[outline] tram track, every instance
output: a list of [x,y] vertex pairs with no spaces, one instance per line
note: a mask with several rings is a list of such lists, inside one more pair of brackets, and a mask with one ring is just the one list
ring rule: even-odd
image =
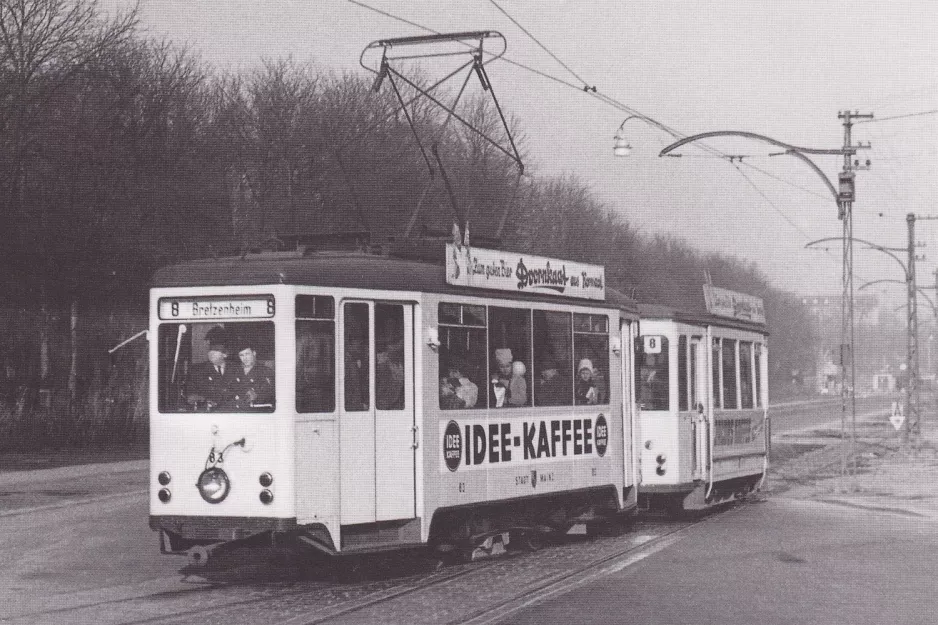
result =
[[[105,609],[123,610],[128,613],[140,611],[144,604],[183,598],[195,601],[200,594],[203,600],[208,593],[243,589],[243,594],[262,595],[232,600],[219,598],[213,606],[175,610],[170,613],[111,621],[123,625],[165,625],[197,622],[210,623],[216,617],[220,617],[219,622],[228,622],[232,613],[292,598],[315,597],[319,592],[326,603],[333,601],[337,595],[364,592],[360,597],[324,607],[318,622],[384,602],[471,574],[496,562],[492,560],[449,568],[427,575],[415,574],[402,579],[400,583],[377,580],[352,584],[325,581],[299,580],[291,584],[290,588],[269,590],[248,584],[230,584],[206,582],[201,586],[183,589],[167,590],[108,600],[89,602],[84,604],[14,616],[15,619],[51,619],[55,622],[79,622],[84,613],[97,613]],[[372,590],[363,590],[370,586],[391,586]],[[271,623],[293,623],[293,618]],[[301,622],[305,622],[309,615],[304,615]]]
[[[474,605],[456,615],[446,615],[440,619],[432,619],[428,622],[443,622],[449,625],[480,625],[497,622],[514,612],[570,591],[590,581],[624,569],[678,542],[691,529],[739,508],[735,506],[713,512],[702,518],[679,522],[655,523],[660,533],[644,540],[647,534],[634,535],[627,546],[555,573],[543,574],[512,587],[505,596],[481,606]],[[378,616],[369,611],[379,607],[386,607],[394,602],[418,591],[442,590],[451,580],[437,580],[411,592],[347,606],[332,614],[310,615],[304,618],[276,621],[276,625],[321,625],[329,623],[364,622],[390,622],[372,616]],[[472,580],[463,578],[463,589],[476,596],[485,595],[485,582],[496,583],[489,580]],[[512,562],[493,560],[492,566],[466,572],[482,575],[492,574],[497,566],[510,567]],[[415,615],[408,606],[398,606],[392,613]],[[417,602],[423,605],[433,605],[432,596]],[[527,555],[536,559],[542,552]]]
[[[123,625],[168,625],[197,622],[201,624],[243,622],[266,622],[275,625],[315,625],[344,622],[370,622],[369,614],[382,613],[402,614],[401,602],[411,599],[418,605],[433,604],[427,598],[430,594],[470,591],[492,585],[493,580],[517,567],[541,572],[497,601],[481,607],[472,599],[459,614],[432,622],[471,623],[492,622],[491,617],[522,600],[527,605],[533,597],[546,599],[594,578],[625,567],[669,546],[694,525],[722,516],[724,509],[701,519],[681,522],[643,521],[641,531],[614,538],[579,540],[573,537],[545,549],[452,566],[427,574],[417,574],[396,580],[372,580],[350,584],[330,581],[298,580],[287,588],[269,589],[250,584],[236,585],[206,583],[203,587],[162,591],[15,616],[42,622],[84,622],[84,616],[100,615],[102,610],[111,612],[116,618],[95,620]],[[583,564],[561,565],[563,570],[543,572],[537,560],[576,560],[579,552],[590,545],[605,552]],[[624,539],[630,542],[625,548],[612,548],[610,541]],[[153,614],[156,603],[169,613]],[[212,602],[197,608],[192,603]],[[180,600],[180,605],[167,605],[174,600]],[[211,597],[212,592],[221,592],[221,596]]]

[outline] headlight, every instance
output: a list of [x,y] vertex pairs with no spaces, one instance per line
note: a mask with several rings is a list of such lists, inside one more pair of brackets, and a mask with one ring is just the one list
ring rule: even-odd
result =
[[226,473],[220,468],[215,467],[203,470],[197,481],[197,487],[202,498],[207,502],[213,504],[219,503],[225,499],[229,493],[230,489],[230,481]]

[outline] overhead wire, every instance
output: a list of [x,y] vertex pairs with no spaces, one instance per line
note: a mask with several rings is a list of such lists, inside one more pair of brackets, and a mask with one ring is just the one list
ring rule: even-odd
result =
[[868,119],[861,119],[855,122],[855,124],[870,123],[878,123],[892,120],[929,115],[938,113],[938,109],[923,111],[878,118]]
[[[680,139],[689,136],[601,92],[594,86],[590,86],[576,73],[493,0],[489,1],[539,46],[577,79],[582,86],[576,84],[503,56],[501,61],[548,79],[586,94],[620,111],[639,118],[675,138]],[[374,7],[358,0],[347,0],[352,4],[433,34],[441,34],[441,32]],[[740,161],[740,164],[811,195],[829,201],[828,197],[784,179],[754,165]],[[694,147],[703,150],[712,156],[732,162],[731,156],[703,142],[695,142]],[[786,216],[786,220],[791,224],[795,223]],[[810,239],[805,233],[798,229],[800,233]]]
[[590,88],[587,82],[543,44],[530,32],[516,20],[494,0],[490,0],[491,4],[504,15],[518,28],[528,36],[529,38],[572,75],[583,85],[583,89],[586,90]]
[[811,240],[811,236],[799,226],[787,215],[777,207],[761,189],[743,172],[739,165],[734,164],[734,168],[759,195],[788,223],[797,231],[803,235],[807,240]]

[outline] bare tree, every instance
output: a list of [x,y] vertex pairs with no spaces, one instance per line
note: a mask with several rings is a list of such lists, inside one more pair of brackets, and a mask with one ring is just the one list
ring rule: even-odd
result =
[[0,5],[0,75],[5,86],[0,93],[0,135],[10,138],[5,146],[4,209],[1,219],[5,220],[6,231],[19,234],[18,220],[24,207],[25,182],[28,176],[32,134],[37,118],[62,85],[75,73],[94,59],[131,37],[137,24],[137,6],[109,20],[105,18],[96,0],[4,0]]

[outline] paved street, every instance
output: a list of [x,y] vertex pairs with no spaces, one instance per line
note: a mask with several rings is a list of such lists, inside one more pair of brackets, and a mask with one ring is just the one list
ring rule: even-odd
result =
[[[383,561],[380,572],[369,571],[360,579],[342,580],[309,561],[283,559],[269,549],[246,549],[221,561],[217,568],[195,574],[184,569],[185,559],[160,555],[155,535],[147,528],[144,461],[0,475],[0,548],[9,562],[0,572],[0,623],[125,623],[156,620],[177,623],[329,622],[412,623],[464,622],[481,623],[609,623],[611,613],[624,623],[930,623],[938,601],[932,590],[938,569],[938,513],[932,485],[938,483],[938,460],[929,448],[913,458],[890,452],[894,434],[881,416],[864,422],[863,441],[878,441],[876,466],[861,468],[853,492],[840,492],[837,480],[794,475],[789,468],[817,466],[839,458],[838,448],[818,449],[788,461],[787,478],[774,480],[772,497],[713,514],[696,524],[645,520],[621,536],[587,540],[579,539],[532,554],[524,553],[480,563],[435,569],[403,556]],[[800,443],[794,427],[783,427],[777,438],[796,448]],[[807,431],[805,440],[824,441]]]
[[938,600],[934,590],[938,567],[938,525],[933,519],[862,510],[780,496],[758,505],[751,505],[687,533],[681,541],[631,567],[545,603],[507,617],[502,623],[542,625],[552,624],[629,622],[642,624],[717,623],[728,625],[791,623],[897,624],[934,623]]

